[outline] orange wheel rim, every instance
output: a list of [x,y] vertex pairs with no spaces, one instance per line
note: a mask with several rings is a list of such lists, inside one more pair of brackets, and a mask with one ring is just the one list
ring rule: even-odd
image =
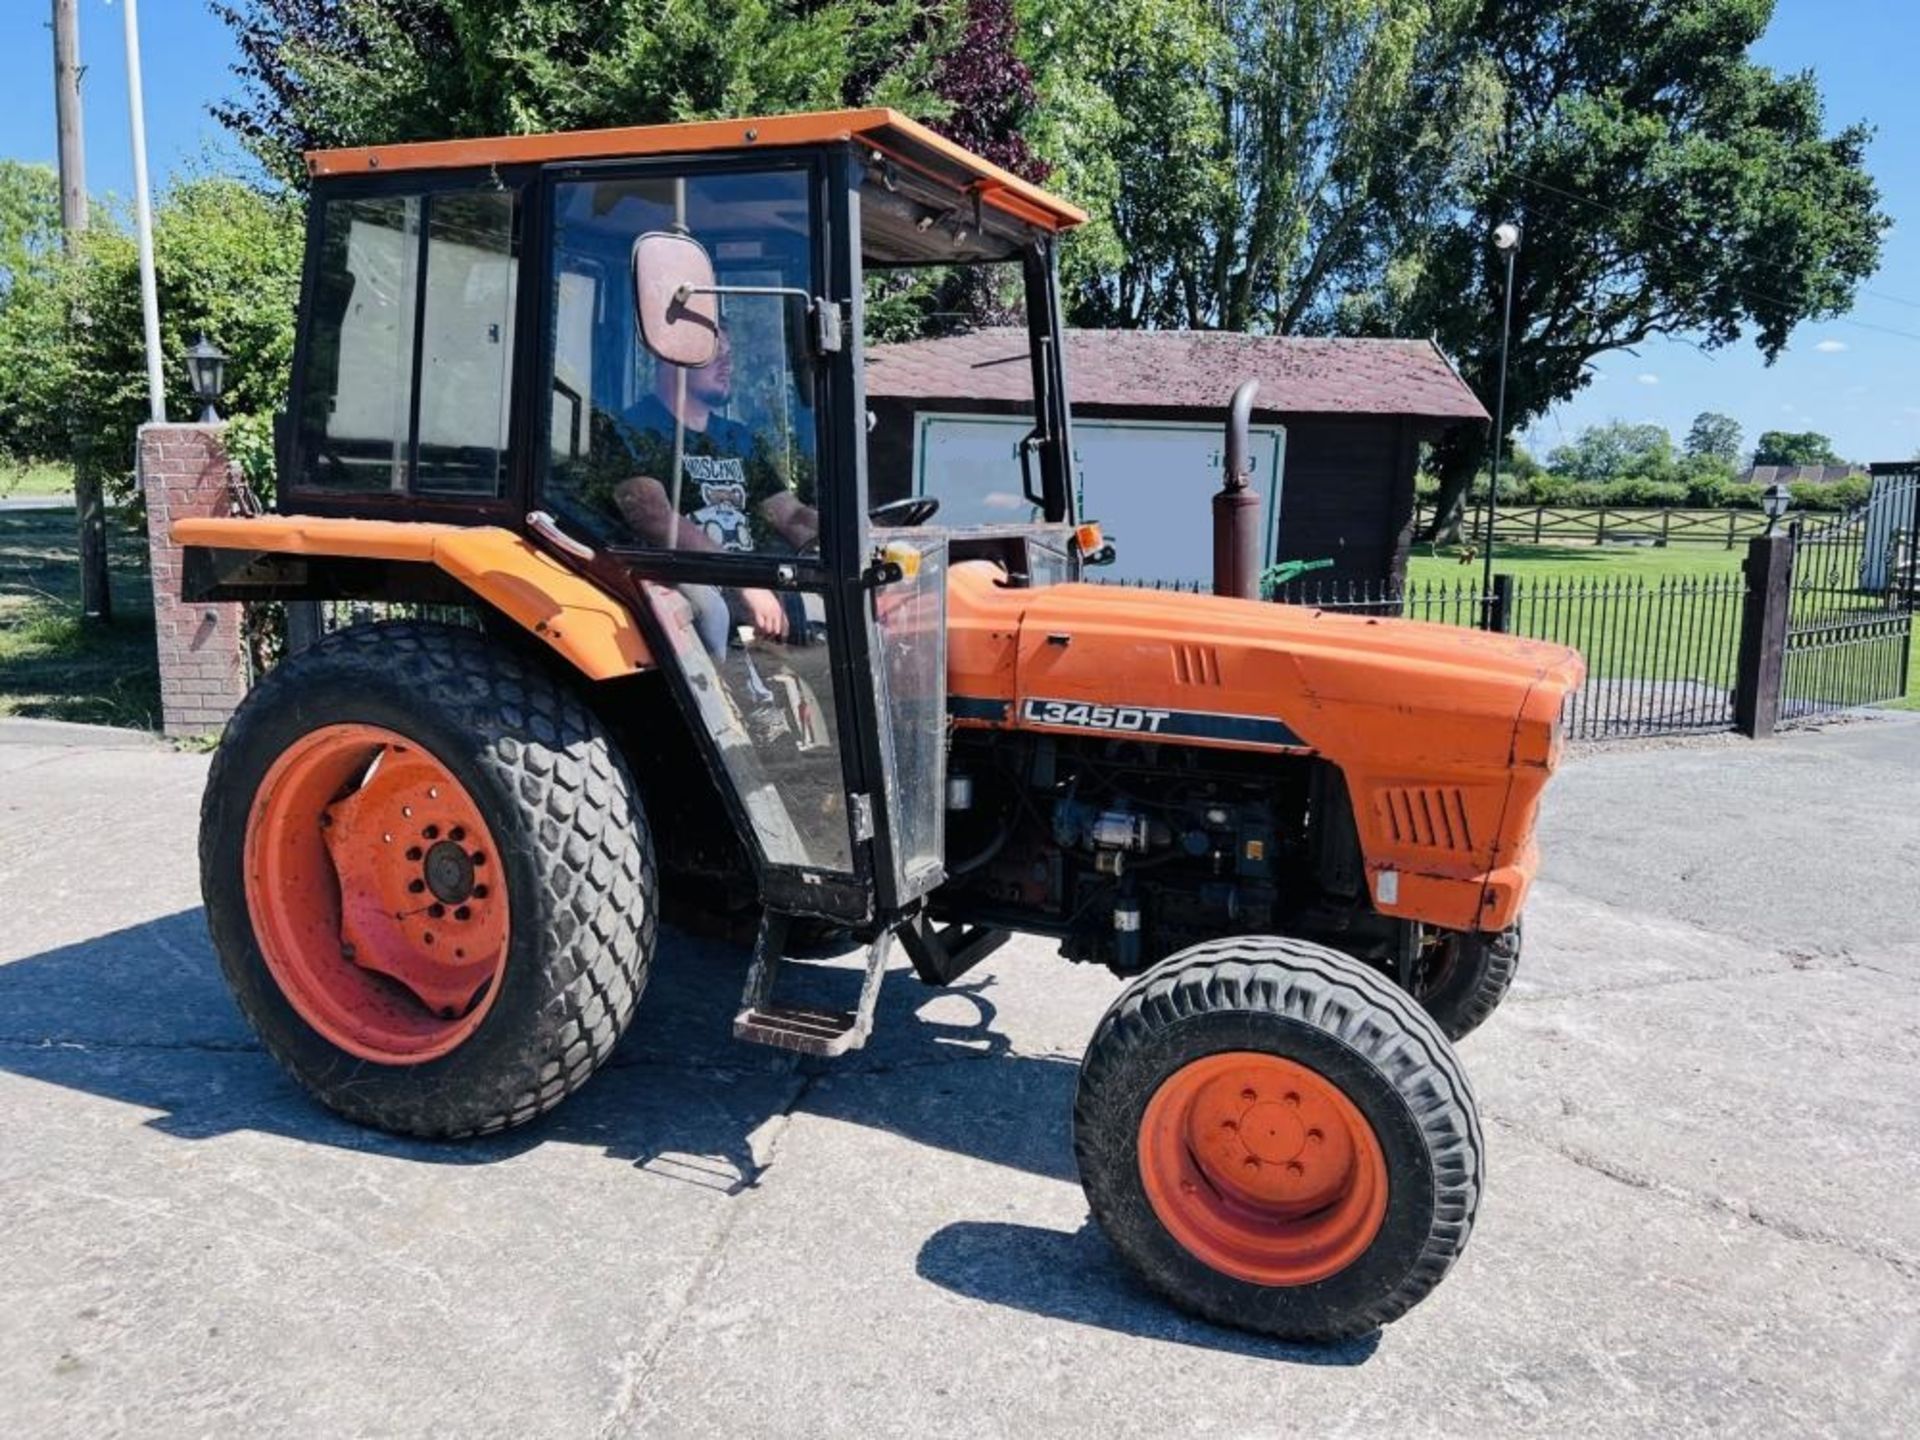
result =
[[417,1064],[448,1054],[474,1033],[496,999],[506,962],[509,930],[505,883],[493,837],[470,793],[444,763],[416,742],[386,728],[338,723],[311,731],[275,759],[256,792],[248,820],[243,856],[249,913],[267,967],[296,1013],[332,1044],[360,1058],[387,1064]]
[[1388,1195],[1385,1157],[1375,1132],[1346,1094],[1322,1075],[1293,1061],[1256,1052],[1226,1052],[1189,1063],[1169,1076],[1151,1098],[1139,1126],[1139,1164],[1147,1197],[1162,1225],[1185,1250],[1219,1273],[1265,1286],[1300,1286],[1328,1278],[1354,1262],[1373,1243],[1383,1224]]

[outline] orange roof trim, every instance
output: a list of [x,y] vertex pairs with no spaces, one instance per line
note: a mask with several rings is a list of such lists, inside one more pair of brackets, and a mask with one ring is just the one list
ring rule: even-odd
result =
[[1085,223],[1087,213],[983,159],[918,122],[885,107],[543,134],[438,141],[310,152],[305,156],[310,174],[319,177],[388,172],[793,147],[856,140],[872,144],[897,159],[901,148],[927,152],[933,160],[968,177],[987,203],[1027,221],[1057,231]]

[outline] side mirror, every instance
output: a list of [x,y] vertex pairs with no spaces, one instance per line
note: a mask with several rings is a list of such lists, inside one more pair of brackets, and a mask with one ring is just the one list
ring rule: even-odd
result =
[[683,233],[654,231],[640,235],[631,250],[634,301],[642,342],[659,359],[686,368],[702,368],[715,359],[718,337],[718,303],[712,259],[698,241]]

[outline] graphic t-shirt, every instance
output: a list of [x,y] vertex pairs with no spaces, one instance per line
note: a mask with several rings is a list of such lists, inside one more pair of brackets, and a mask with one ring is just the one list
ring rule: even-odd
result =
[[[710,416],[705,430],[683,429],[679,514],[697,524],[722,551],[746,552],[760,548],[778,536],[760,510],[768,499],[790,488],[772,457],[746,426],[720,416]],[[620,417],[619,432],[636,474],[654,477],[671,493],[676,422],[659,398],[650,394]]]

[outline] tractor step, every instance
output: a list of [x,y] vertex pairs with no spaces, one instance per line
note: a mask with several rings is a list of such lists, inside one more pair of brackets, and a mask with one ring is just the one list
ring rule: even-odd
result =
[[891,951],[893,931],[882,931],[869,948],[857,1006],[851,1011],[806,1004],[777,1002],[773,994],[778,973],[787,960],[785,954],[788,916],[770,911],[764,913],[740,1008],[732,1025],[736,1039],[815,1056],[834,1057],[863,1046],[870,1032],[881,983]]

